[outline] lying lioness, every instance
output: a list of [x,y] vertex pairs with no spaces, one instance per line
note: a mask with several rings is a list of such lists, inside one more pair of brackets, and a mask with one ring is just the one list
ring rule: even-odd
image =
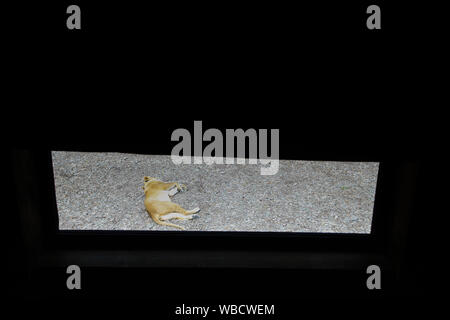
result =
[[195,214],[201,209],[197,208],[190,210],[186,210],[171,201],[170,197],[174,195],[179,191],[183,191],[187,190],[186,186],[175,182],[165,183],[154,178],[145,176],[143,189],[145,190],[145,206],[152,219],[158,224],[168,226],[175,227],[185,231],[183,227],[165,221],[168,220],[175,219],[187,220],[197,216]]

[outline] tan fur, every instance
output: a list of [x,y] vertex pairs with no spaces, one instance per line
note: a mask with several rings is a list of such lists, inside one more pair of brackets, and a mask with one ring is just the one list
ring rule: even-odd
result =
[[[175,224],[163,221],[160,219],[172,219],[172,218],[185,220],[193,218],[192,214],[199,212],[198,208],[191,210],[186,210],[177,204],[172,202],[170,198],[172,196],[178,191],[183,191],[187,190],[186,186],[175,182],[166,183],[150,177],[144,176],[144,184],[143,188],[145,192],[145,206],[147,211],[151,217],[157,224],[174,227],[184,230],[184,228]],[[176,187],[176,190],[172,189]]]

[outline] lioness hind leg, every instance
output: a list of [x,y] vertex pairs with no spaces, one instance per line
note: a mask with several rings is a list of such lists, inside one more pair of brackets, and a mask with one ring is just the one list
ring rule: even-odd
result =
[[183,220],[185,220],[192,219],[192,215],[185,215],[181,213],[176,212],[173,212],[160,216],[160,219],[164,221],[172,219]]
[[193,213],[186,210],[177,204],[172,202],[170,203],[168,203],[165,211],[168,213],[179,213],[184,215],[188,215]]

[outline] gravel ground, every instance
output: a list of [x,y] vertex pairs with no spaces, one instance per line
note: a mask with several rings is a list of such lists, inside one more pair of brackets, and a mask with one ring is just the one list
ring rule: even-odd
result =
[[179,230],[154,223],[144,208],[143,177],[147,175],[166,181],[176,181],[187,185],[188,190],[175,195],[172,201],[187,209],[201,207],[197,219],[183,221],[177,220],[171,221],[192,231],[264,231],[370,233],[375,190],[379,163],[307,161],[280,160],[279,172],[272,176],[261,176],[259,165],[174,165],[169,156],[106,153],[52,152],[60,230]]

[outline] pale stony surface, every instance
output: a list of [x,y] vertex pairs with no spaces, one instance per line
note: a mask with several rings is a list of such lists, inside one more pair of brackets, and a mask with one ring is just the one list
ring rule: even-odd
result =
[[179,230],[155,224],[144,208],[143,177],[147,175],[166,181],[176,181],[187,185],[188,190],[175,195],[172,200],[187,209],[201,207],[197,219],[183,221],[177,220],[171,221],[191,231],[241,231],[370,233],[376,184],[378,172],[378,162],[345,162],[280,160],[279,172],[272,176],[260,176],[261,164],[231,165],[201,165],[173,164],[169,156],[110,153],[52,152],[60,230]]

